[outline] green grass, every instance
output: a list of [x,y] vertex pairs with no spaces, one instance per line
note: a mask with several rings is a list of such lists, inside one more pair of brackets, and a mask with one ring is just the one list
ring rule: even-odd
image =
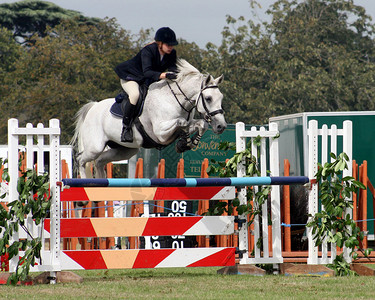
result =
[[263,277],[244,275],[217,275],[216,271],[220,268],[180,268],[176,269],[108,270],[79,271],[75,273],[83,277],[85,281],[81,284],[66,284],[23,286],[0,286],[1,299],[119,299],[228,299],[232,298],[237,299],[375,299],[375,277],[333,277],[329,278],[311,277],[288,277],[281,275],[268,275]]

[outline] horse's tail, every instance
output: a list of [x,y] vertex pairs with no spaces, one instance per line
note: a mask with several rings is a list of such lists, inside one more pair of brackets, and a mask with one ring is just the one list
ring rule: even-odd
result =
[[83,123],[89,110],[94,106],[96,102],[93,101],[86,104],[79,109],[75,116],[75,127],[74,134],[70,142],[70,144],[77,147],[79,153],[83,151],[83,146],[81,143],[81,134],[83,126]]

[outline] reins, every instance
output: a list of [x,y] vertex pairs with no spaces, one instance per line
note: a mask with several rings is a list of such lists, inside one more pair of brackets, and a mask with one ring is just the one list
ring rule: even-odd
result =
[[191,105],[192,103],[192,108],[189,110],[184,107],[179,100],[177,96],[170,85],[168,81],[167,82],[168,86],[171,92],[175,98],[177,102],[183,110],[187,112],[188,114],[187,120],[189,120],[190,116],[191,113],[196,106],[196,105],[192,100],[187,97],[180,87],[177,82],[175,82],[178,88],[184,97],[184,100],[188,101]]
[[204,120],[210,124],[212,120],[211,117],[217,114],[222,114],[224,113],[223,109],[219,109],[212,112],[209,112],[205,101],[203,95],[203,91],[210,88],[218,88],[218,86],[214,85],[203,87],[203,80],[201,85],[201,89],[196,101],[195,102],[186,96],[177,82],[175,82],[179,90],[184,97],[184,100],[189,102],[192,106],[190,109],[185,108],[181,103],[170,85],[171,84],[167,81],[168,86],[171,92],[182,109],[188,113],[187,121],[188,120],[189,120],[191,112],[197,107],[199,99],[201,98],[203,107],[206,113],[204,117]]

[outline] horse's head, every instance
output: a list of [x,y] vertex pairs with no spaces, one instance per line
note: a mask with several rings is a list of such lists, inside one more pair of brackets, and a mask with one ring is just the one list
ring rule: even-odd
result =
[[224,112],[222,108],[222,102],[223,96],[219,89],[218,85],[223,81],[223,75],[215,79],[210,75],[202,82],[200,94],[198,99],[197,108],[198,112],[202,114],[204,118],[211,126],[214,132],[215,133],[220,134],[224,131],[227,126],[224,116]]

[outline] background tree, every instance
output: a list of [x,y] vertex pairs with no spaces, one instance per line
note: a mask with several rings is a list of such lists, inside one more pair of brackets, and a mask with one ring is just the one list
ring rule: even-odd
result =
[[228,25],[223,32],[224,41],[218,51],[221,58],[221,67],[230,83],[225,89],[229,110],[229,121],[241,120],[253,124],[266,123],[271,116],[308,111],[369,110],[374,109],[374,43],[373,38],[374,26],[362,7],[354,5],[353,1],[335,0],[317,0],[293,1],[279,0],[267,11],[272,17],[271,23],[256,24],[251,21],[244,25],[244,18],[235,19],[228,17],[227,21]]
[[21,55],[23,50],[20,45],[16,43],[14,39],[11,31],[4,28],[0,27],[0,82],[3,82],[0,86],[0,97],[5,95],[8,88],[4,83],[5,79],[8,75],[8,73],[14,71],[17,67],[16,62]]
[[0,4],[0,24],[1,26],[13,31],[14,36],[17,37],[18,41],[23,42],[28,41],[31,36],[35,34],[41,37],[46,35],[45,31],[48,26],[53,27],[59,24],[63,20],[75,18],[80,24],[94,25],[101,21],[99,19],[86,17],[77,11],[64,9],[51,2],[34,0],[26,0],[13,3],[8,3]]
[[[23,55],[17,60],[17,68],[8,74],[6,81],[8,88],[8,93],[3,99],[9,109],[3,120],[13,117],[17,118],[22,122],[45,123],[51,118],[57,118],[61,120],[62,132],[62,142],[67,143],[72,135],[72,125],[75,114],[80,106],[91,100],[98,100],[116,96],[120,87],[119,80],[113,69],[118,63],[129,58],[135,53],[130,34],[124,30],[119,28],[113,20],[104,21],[94,26],[90,25],[80,25],[73,20],[67,20],[54,28],[48,28],[46,37],[36,37],[35,45],[28,50],[24,50]],[[6,121],[1,123],[0,130],[4,132],[6,128]]]

